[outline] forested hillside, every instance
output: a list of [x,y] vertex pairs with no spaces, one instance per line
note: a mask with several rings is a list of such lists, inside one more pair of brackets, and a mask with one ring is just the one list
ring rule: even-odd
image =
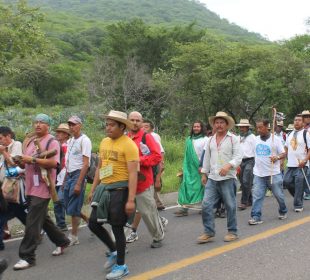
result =
[[57,11],[63,11],[71,15],[75,15],[87,19],[93,19],[108,22],[123,20],[130,20],[136,18],[141,18],[145,23],[170,25],[183,24],[188,24],[195,22],[197,26],[221,33],[239,38],[257,40],[263,38],[258,34],[250,33],[236,25],[230,24],[226,19],[221,19],[214,13],[210,11],[202,4],[197,1],[183,0],[30,0],[29,4],[40,6],[44,10],[48,11],[50,9]]
[[[260,40],[257,36],[222,21],[198,3],[185,0],[172,1],[126,0],[113,1],[97,0],[54,0],[46,1],[32,0],[28,3],[43,6],[39,9],[34,8],[25,1],[19,0],[17,5],[6,5],[0,1],[0,104],[2,122],[13,121],[7,124],[23,127],[20,122],[34,110],[49,111],[57,121],[63,120],[71,111],[84,112],[99,129],[98,115],[111,109],[127,111],[138,110],[168,132],[183,133],[189,123],[195,119],[207,120],[208,116],[219,110],[225,110],[237,120],[241,117],[248,118],[253,122],[256,118],[269,115],[271,106],[276,104],[279,111],[285,112],[289,119],[305,108],[310,96],[310,55],[309,50],[310,36],[306,34],[278,44]],[[135,19],[118,21],[116,17],[122,18],[126,16]],[[233,27],[224,35],[223,30],[227,27]],[[169,15],[164,22],[160,20],[165,14]],[[233,29],[239,30],[237,35],[233,35]],[[141,18],[135,17],[139,11]],[[223,31],[216,31],[217,27]],[[17,114],[23,114],[22,118]]]

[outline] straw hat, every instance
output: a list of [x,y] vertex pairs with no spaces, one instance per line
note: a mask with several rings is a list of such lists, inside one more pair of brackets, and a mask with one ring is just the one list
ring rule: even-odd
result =
[[124,112],[111,110],[108,114],[109,115],[104,115],[104,118],[107,119],[111,119],[122,123],[126,125],[127,129],[131,129],[132,128],[132,124],[127,118],[127,114],[125,113]]
[[286,131],[290,131],[294,130],[294,125],[293,124],[289,124],[287,128],[286,127]]
[[240,123],[238,124],[236,124],[236,126],[241,127],[252,127],[252,125],[250,124],[248,119],[240,119]]
[[61,123],[57,128],[55,131],[58,132],[63,132],[69,134],[67,135],[71,135],[68,124],[64,123]]
[[308,110],[304,110],[303,112],[302,110],[301,116],[303,116],[310,115],[310,111]]
[[220,118],[225,119],[227,121],[228,125],[228,130],[232,129],[234,127],[235,123],[232,117],[228,116],[228,114],[224,112],[217,112],[215,116],[213,116],[209,117],[209,124],[213,127],[215,119]]

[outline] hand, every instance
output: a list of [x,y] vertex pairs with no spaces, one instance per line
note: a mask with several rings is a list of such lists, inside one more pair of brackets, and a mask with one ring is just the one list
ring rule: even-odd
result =
[[159,192],[161,189],[161,182],[160,178],[156,178],[154,186],[156,191],[158,190]]
[[93,192],[91,191],[90,191],[87,198],[87,202],[90,204],[92,201],[93,196]]
[[74,195],[79,196],[81,192],[81,186],[77,184],[76,184],[74,188]]
[[230,165],[232,164],[227,163],[229,164],[225,164],[222,168],[219,173],[220,176],[226,176],[230,170],[232,166]]
[[206,174],[202,174],[201,180],[201,184],[204,186],[206,186],[207,182],[207,178]]
[[25,155],[22,155],[21,159],[23,163],[30,164],[32,163],[33,157]]
[[127,216],[130,216],[133,212],[134,214],[135,208],[135,202],[133,201],[127,201],[125,208],[125,213],[126,211]]
[[304,168],[307,162],[308,161],[302,160],[298,160],[299,164],[298,167],[300,168]]
[[201,174],[202,167],[199,167],[198,170],[199,174]]
[[274,163],[278,160],[278,156],[270,156],[270,159],[272,163]]
[[6,147],[4,145],[0,145],[0,153],[2,154],[6,149]]

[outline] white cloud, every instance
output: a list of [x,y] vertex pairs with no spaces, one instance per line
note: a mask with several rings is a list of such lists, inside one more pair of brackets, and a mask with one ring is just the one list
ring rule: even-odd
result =
[[200,0],[200,2],[205,3],[208,9],[236,24],[247,29],[247,30],[259,33],[271,40],[276,40],[287,39],[298,34],[305,34],[307,31],[307,27],[305,24],[306,19],[310,17],[310,0],[247,0]]

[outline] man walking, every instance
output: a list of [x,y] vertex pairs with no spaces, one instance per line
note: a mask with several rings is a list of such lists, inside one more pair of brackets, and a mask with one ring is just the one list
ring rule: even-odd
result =
[[[26,194],[28,197],[28,211],[25,229],[25,235],[20,245],[19,252],[20,260],[14,266],[14,270],[19,270],[26,269],[35,265],[35,252],[42,227],[49,238],[58,248],[52,254],[56,256],[63,254],[63,249],[70,244],[70,240],[59,230],[48,215],[48,205],[51,197],[49,189],[49,185],[56,181],[56,168],[59,161],[59,145],[55,139],[49,133],[49,128],[51,124],[51,118],[45,114],[38,114],[35,118],[34,123],[35,135],[33,139],[30,139],[19,164],[21,168],[25,168],[26,182]],[[49,140],[50,142],[48,149],[57,151],[56,155],[50,158],[35,158],[38,151],[38,143],[45,151]],[[48,169],[50,174],[50,178],[46,178],[42,173],[42,169]]]
[[225,243],[238,239],[236,209],[236,168],[240,165],[242,158],[242,153],[239,139],[229,131],[235,124],[234,120],[224,112],[218,112],[216,115],[209,118],[209,122],[215,131],[215,134],[210,138],[206,147],[203,162],[203,166],[201,171],[202,175],[202,181],[203,185],[206,185],[202,206],[202,218],[204,229],[204,233],[196,240],[200,244],[211,242],[215,234],[214,215],[213,210],[215,202],[222,198],[224,202],[227,213],[227,224],[228,232],[224,238]]
[[240,177],[241,188],[242,192],[240,205],[238,206],[239,210],[244,210],[248,207],[252,205],[252,195],[253,175],[253,171],[255,160],[254,162],[255,150],[255,146],[256,138],[250,129],[251,127],[248,119],[241,119],[239,124],[235,125],[239,127],[240,133],[240,145],[243,152],[243,157],[240,168],[241,168]]
[[303,212],[303,201],[304,189],[307,188],[306,180],[306,176],[308,168],[307,164],[310,157],[310,150],[307,148],[310,147],[310,137],[308,132],[303,127],[303,121],[302,116],[298,115],[294,119],[294,129],[292,133],[290,133],[286,140],[285,149],[288,158],[287,165],[287,169],[284,178],[283,183],[284,185],[294,197],[294,208],[295,212]]
[[[125,276],[129,273],[127,265],[125,263],[125,249],[126,245],[125,236],[123,229],[129,216],[135,211],[135,202],[134,202],[137,184],[137,178],[139,159],[138,149],[133,141],[124,134],[125,130],[131,128],[131,123],[127,118],[126,113],[115,111],[111,111],[105,116],[106,120],[106,131],[107,137],[103,139],[100,145],[99,152],[100,157],[93,184],[89,195],[88,200],[93,200],[91,204],[93,208],[89,220],[89,228],[110,250],[107,261],[104,266],[107,273],[106,279],[119,279]],[[112,226],[112,230],[115,237],[115,244],[106,229],[101,225],[105,222],[107,222]]]
[[256,128],[259,135],[256,137],[255,154],[255,163],[253,172],[254,174],[253,203],[251,213],[251,219],[247,222],[251,225],[255,225],[263,223],[261,219],[263,202],[267,189],[270,189],[277,200],[279,207],[279,214],[278,218],[282,220],[287,218],[287,208],[285,202],[285,198],[282,185],[283,181],[280,166],[280,162],[285,156],[285,151],[280,139],[277,137],[272,137],[268,129],[269,124],[269,120],[260,120],[256,122]]
[[82,120],[77,116],[71,116],[67,122],[71,133],[73,137],[68,142],[68,147],[66,155],[66,175],[64,185],[64,199],[67,215],[72,216],[72,227],[71,234],[69,234],[70,246],[79,244],[78,236],[77,235],[81,217],[81,210],[83,205],[86,183],[86,179],[85,179],[90,163],[92,145],[90,139],[81,131],[82,127]]
[[65,161],[65,156],[67,151],[68,141],[71,135],[70,133],[68,124],[62,123],[57,127],[56,132],[56,138],[60,145],[60,163],[58,169],[57,167],[57,172],[56,189],[58,196],[58,201],[54,203],[54,210],[56,221],[56,225],[63,231],[68,231],[65,219],[64,193],[62,188],[64,179],[66,174]]
[[[308,131],[308,135],[310,132],[310,112],[309,110],[305,110],[303,111],[302,111],[301,115],[303,119],[303,121],[304,129]],[[304,191],[305,192],[304,199],[305,200],[310,200],[310,191],[307,186]],[[308,169],[308,173],[307,176],[309,182],[310,180],[310,169]]]
[[142,115],[138,112],[131,112],[128,117],[132,124],[128,135],[135,143],[139,150],[140,164],[140,171],[138,175],[138,181],[136,199],[136,203],[138,212],[135,218],[134,225],[131,229],[135,232],[139,223],[141,216],[146,225],[148,230],[152,237],[153,241],[150,248],[158,248],[162,246],[162,241],[164,237],[163,222],[159,215],[154,198],[154,184],[152,167],[155,166],[161,162],[161,156],[158,144],[157,144],[152,136],[144,132],[142,128],[142,121],[143,123]]
[[165,208],[164,204],[163,203],[160,199],[159,194],[162,186],[162,182],[161,177],[164,170],[164,156],[165,152],[163,147],[161,143],[161,136],[154,132],[154,125],[152,121],[148,120],[143,120],[143,128],[145,132],[151,134],[160,147],[160,151],[161,153],[162,159],[160,163],[152,168],[153,169],[154,189],[154,196],[158,210],[164,210]]

